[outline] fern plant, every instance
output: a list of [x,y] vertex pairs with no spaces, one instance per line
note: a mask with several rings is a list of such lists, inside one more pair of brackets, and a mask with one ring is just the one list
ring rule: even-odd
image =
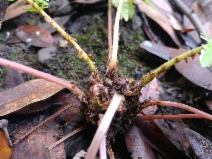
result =
[[[34,0],[34,1],[42,10],[46,8],[48,8],[48,6],[49,0]],[[36,9],[32,7],[32,8],[26,10],[29,12],[36,12],[37,10]]]
[[[34,1],[42,10],[46,8],[48,8],[48,6],[49,0],[34,0]],[[32,8],[26,10],[29,12],[37,12],[37,10],[36,9],[32,7]],[[16,1],[14,0],[7,0],[10,2]]]
[[207,42],[207,44],[205,45],[203,45],[202,44],[203,48],[201,52],[200,59],[200,63],[202,67],[211,67],[212,65],[212,39],[209,35],[205,34],[201,34],[201,36],[199,36]]
[[[35,70],[29,69],[26,72],[26,68],[19,64],[8,61],[0,58],[0,64],[3,66],[11,67],[37,76],[56,83],[62,85],[70,90],[79,97],[84,104],[83,111],[88,121],[92,123],[97,123],[98,116],[101,112],[105,114],[103,120],[110,116],[110,121],[113,119],[114,124],[121,126],[113,129],[108,133],[109,143],[118,132],[129,128],[134,120],[136,119],[138,113],[145,107],[152,105],[164,105],[164,102],[152,101],[146,101],[142,104],[139,99],[141,95],[140,90],[144,86],[154,78],[163,73],[172,66],[176,63],[190,56],[194,57],[193,56],[198,53],[202,50],[206,50],[205,51],[206,56],[212,47],[212,39],[206,38],[209,44],[205,46],[202,46],[187,52],[165,63],[154,71],[142,77],[141,81],[137,84],[135,81],[122,78],[117,78],[115,75],[116,67],[110,75],[106,74],[105,78],[101,79],[99,78],[97,69],[94,64],[89,57],[80,47],[77,43],[75,39],[71,37],[56,23],[42,10],[48,7],[48,0],[27,0],[28,3],[31,4],[33,8],[27,10],[32,12],[36,11],[46,18],[44,19],[49,23],[69,41],[73,45],[77,51],[79,58],[84,60],[90,68],[91,72],[92,72],[88,82],[90,86],[86,93],[82,92],[81,90],[77,89],[76,85],[72,85],[66,81],[57,78],[49,75],[48,76],[44,73],[40,73],[39,71],[35,72]],[[188,115],[195,115],[195,117],[204,118],[212,120],[212,116],[208,114],[195,109],[188,106],[182,105],[178,105],[175,103],[174,107],[178,107],[192,112],[195,114],[187,114],[187,117],[192,117]],[[132,0],[124,0],[125,8],[122,12],[124,19],[127,20],[133,16],[134,10],[134,6],[132,6]],[[114,116],[107,113],[114,105],[110,106],[113,101],[116,103],[115,107],[116,107],[113,111]],[[91,148],[88,150],[88,154],[95,155],[98,149],[98,143],[95,147],[96,149],[94,153]],[[118,107],[125,108],[118,113],[115,112]],[[117,94],[122,94],[117,97],[120,101],[113,100]],[[109,121],[108,127],[104,128],[105,134],[110,124]],[[87,155],[86,159],[87,158],[94,158]],[[118,3],[114,1],[115,6]],[[93,139],[94,143],[97,141]],[[117,17],[121,17],[118,14]],[[99,138],[98,142],[101,141]],[[203,55],[203,59],[205,58]]]

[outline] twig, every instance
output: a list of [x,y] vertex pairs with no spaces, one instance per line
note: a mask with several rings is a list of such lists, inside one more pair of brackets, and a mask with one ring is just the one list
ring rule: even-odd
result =
[[161,74],[165,73],[167,69],[171,68],[170,67],[184,59],[188,58],[189,57],[195,57],[195,54],[199,53],[203,48],[203,46],[201,46],[199,47],[194,49],[186,52],[170,60],[162,65],[152,72],[142,77],[139,85],[141,85],[138,87],[142,88],[144,86],[156,77],[160,75]]
[[94,159],[98,150],[100,144],[102,140],[106,134],[113,117],[123,97],[121,95],[115,94],[114,95],[110,104],[104,116],[100,125],[97,130],[91,143],[88,149],[87,153],[85,157],[85,159]]
[[47,22],[52,25],[52,27],[58,31],[66,40],[74,46],[78,54],[78,57],[83,60],[87,63],[91,71],[95,73],[96,74],[97,74],[97,70],[94,64],[90,59],[89,57],[81,48],[76,42],[75,39],[69,36],[68,33],[67,33],[63,30],[61,26],[60,26],[49,16],[32,0],[27,0],[28,3],[34,8],[43,16],[46,21]]
[[69,105],[65,107],[60,110],[45,120],[36,126],[25,134],[20,138],[16,140],[13,144],[17,144],[18,143],[28,136],[28,135],[34,131],[38,128],[45,124],[56,117],[57,116],[72,106],[73,105]]
[[108,62],[110,60],[112,53],[112,0],[108,0]]
[[57,146],[59,144],[67,139],[72,136],[78,133],[79,132],[81,132],[84,128],[85,127],[81,127],[77,129],[65,136],[61,139],[56,142],[48,147],[49,149],[50,150]]
[[146,103],[141,107],[144,108],[150,106],[156,105],[159,106],[170,106],[183,109],[185,110],[193,113],[200,116],[202,118],[203,118],[207,119],[212,120],[212,115],[211,115],[200,110],[194,108],[190,106],[180,103],[168,101],[147,101],[147,103]]
[[121,10],[123,2],[123,0],[120,0],[119,3],[116,14],[115,22],[114,27],[113,42],[112,56],[111,57],[108,68],[109,68],[107,74],[109,74],[113,73],[115,68],[116,68],[117,64],[117,55],[118,49],[119,33],[119,23],[121,16]]
[[179,0],[173,0],[173,1],[180,10],[188,17],[195,27],[199,33],[199,34],[202,33],[206,33],[206,32],[202,24],[194,12],[183,3],[183,1]]
[[75,94],[79,96],[84,96],[84,94],[77,86],[72,84],[67,81],[60,78],[58,78],[49,74],[39,71],[34,69],[17,63],[4,59],[0,58],[0,65],[10,68],[12,68],[16,70],[23,71],[21,72],[27,73],[34,76],[50,81],[62,86],[70,90],[71,91]]
[[139,120],[143,120],[158,119],[175,119],[190,118],[203,118],[203,117],[197,114],[178,114],[176,115],[150,115],[142,116],[138,115],[136,119]]

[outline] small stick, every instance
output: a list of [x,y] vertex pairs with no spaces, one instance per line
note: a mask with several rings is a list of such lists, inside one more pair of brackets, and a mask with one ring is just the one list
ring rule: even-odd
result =
[[18,143],[28,136],[28,135],[34,131],[38,128],[45,124],[56,117],[57,116],[72,106],[73,105],[69,105],[65,107],[60,110],[45,120],[36,126],[25,134],[20,138],[16,140],[13,144],[17,144]]
[[56,142],[48,147],[50,151],[52,149],[59,144],[70,137],[78,133],[79,132],[81,132],[84,128],[85,127],[81,127],[77,129],[65,136],[61,139]]

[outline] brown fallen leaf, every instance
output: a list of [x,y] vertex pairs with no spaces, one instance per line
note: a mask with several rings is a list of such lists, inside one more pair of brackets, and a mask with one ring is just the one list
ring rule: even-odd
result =
[[[183,27],[189,29],[190,29],[193,31],[188,32],[187,35],[191,37],[192,37],[192,39],[197,43],[195,44],[200,44],[201,42],[201,40],[199,34],[196,29],[192,23],[188,18],[188,17],[184,15],[183,18]],[[202,24],[206,23],[207,21],[207,19],[204,11],[202,7],[195,1],[190,5],[192,6],[188,6],[195,14]],[[193,28],[194,30],[192,30]]]
[[36,79],[24,83],[13,88],[8,89],[4,91],[0,92],[0,116],[3,116],[18,110],[30,104],[47,98],[53,95],[63,89],[64,87],[61,86],[51,82],[41,79]]
[[169,47],[164,46],[147,40],[143,42],[140,45],[140,47],[155,55],[156,55],[164,59],[165,60],[170,60],[171,53],[175,50],[176,50],[176,49]]
[[205,29],[207,34],[211,37],[212,37],[212,25],[211,21],[209,21],[205,23],[204,26]]
[[26,4],[26,0],[19,0],[15,2],[8,7],[6,11],[5,16],[3,21],[6,21],[10,19],[18,16],[22,14],[27,12],[27,10],[25,9],[31,8],[31,5]]
[[[34,143],[37,143],[44,144],[47,148],[56,142],[61,138],[63,137],[63,133],[61,127],[60,129],[60,125],[53,120],[50,121],[41,127],[32,132],[26,139],[21,142],[22,144],[26,143],[30,143],[32,145],[28,145],[31,147]],[[33,118],[31,122],[31,120],[25,121],[27,122],[23,124],[17,129],[13,133],[13,137],[17,139],[18,139],[32,129],[37,125],[40,124],[40,120],[39,119],[41,116],[36,117],[38,118]],[[61,142],[60,144],[55,147],[51,150],[48,149],[48,151],[51,157],[51,159],[60,159],[64,158],[65,154],[64,146],[64,142]],[[47,117],[47,115],[42,115],[42,118],[43,116]]]
[[16,36],[22,41],[28,44],[39,47],[48,47],[52,45],[54,41],[52,36],[51,35],[46,29],[36,26],[28,25],[24,25],[26,26],[22,26],[17,29],[16,30]]
[[148,5],[144,2],[140,0],[134,0],[134,2],[137,6],[138,5],[139,10],[143,12],[149,17],[152,19],[162,27],[169,35],[175,43],[179,46],[183,45],[182,44],[180,40],[178,38],[175,32],[170,23],[168,18],[164,15],[156,10],[152,7]]
[[161,0],[159,1],[155,0],[151,0],[151,1],[155,7],[155,9],[166,16],[167,16],[168,19],[171,26],[176,30],[182,30],[182,28],[180,24],[177,19],[173,16],[174,14],[174,12],[171,6],[171,3],[169,1],[165,0]]
[[212,8],[212,4],[210,0],[198,0],[197,3],[200,4],[204,11],[208,20],[211,21],[212,19],[212,11],[211,13]]
[[30,104],[26,107],[24,107],[14,112],[14,114],[26,114],[35,113],[46,109],[50,107],[51,105],[52,104],[48,101],[45,100],[41,101],[40,101]]
[[140,158],[145,159],[158,159],[157,155],[155,153],[148,144],[145,140],[145,138],[144,136],[137,126],[133,125],[128,131],[125,137],[126,144],[128,149],[132,154],[132,156],[131,154],[132,159],[136,159]]
[[199,159],[211,159],[212,157],[212,143],[201,135],[194,131],[190,129],[187,128],[184,130],[185,134],[186,138],[187,138],[190,145],[194,152],[198,158]]
[[25,142],[26,143],[20,143],[13,146],[13,151],[12,155],[10,159],[51,159],[48,148],[44,144],[40,143],[30,142],[29,143]]
[[[12,153],[12,150],[10,146],[8,145],[10,145],[8,140],[7,136],[3,130],[1,126],[0,127],[0,144],[1,142],[0,147],[0,158],[3,159],[9,159]],[[1,119],[0,122],[2,121]],[[0,125],[2,125],[1,123]]]
[[[193,83],[203,88],[210,90],[212,90],[212,83],[211,79],[212,75],[212,71],[208,68],[205,68],[201,67],[199,60],[199,55],[195,55],[197,56],[192,60],[192,58],[188,58],[187,61],[188,61],[187,63],[184,61],[180,61],[179,63],[175,64],[175,67],[178,71],[180,73],[186,78]],[[179,50],[174,51],[171,56],[173,58],[187,51],[188,50],[183,49],[179,49]]]
[[188,159],[188,157],[182,152],[175,147],[167,137],[155,123],[151,123],[150,121],[145,121],[137,120],[136,123],[144,135],[147,140],[148,144],[155,149],[161,153],[167,158],[174,159]]
[[78,97],[74,96],[73,94],[62,92],[59,93],[53,97],[53,103],[63,103],[62,106],[58,107],[54,110],[56,112],[63,108],[68,104],[73,105],[68,109],[66,110],[62,113],[55,118],[63,121],[74,122],[79,122],[85,120],[85,116],[84,115],[80,110],[82,106],[80,101]]
[[155,119],[154,121],[157,125],[164,133],[175,146],[179,148],[177,149],[183,149],[183,152],[187,153],[185,154],[190,154],[188,148],[188,143],[184,134],[184,129],[188,127],[187,125],[182,122],[182,120],[171,120]]
[[[159,100],[159,96],[158,87],[157,79],[155,77],[153,80],[144,87],[141,90],[141,94],[142,94],[139,98],[139,99],[141,103],[145,101],[146,100]],[[155,113],[157,110],[157,106],[152,106],[150,107],[149,107],[142,109],[142,112],[147,115],[155,114]]]
[[[67,21],[68,23],[69,18],[70,20],[71,15],[65,15],[67,16],[57,17],[53,18],[53,20],[57,23],[61,25],[59,26],[63,26]],[[38,26],[45,29],[50,33],[53,33],[57,31],[50,25],[48,25],[50,24],[46,22],[44,23],[39,23]]]

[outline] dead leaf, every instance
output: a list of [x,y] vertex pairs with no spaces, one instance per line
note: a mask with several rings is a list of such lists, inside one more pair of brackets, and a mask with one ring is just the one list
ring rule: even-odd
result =
[[[194,26],[190,20],[189,20],[187,16],[184,15],[183,18],[183,27],[189,29],[195,29],[195,30],[191,31],[187,33],[197,44],[200,44],[201,42],[201,40],[199,36],[199,33],[197,32]],[[202,7],[195,1],[194,1],[192,5],[188,8],[192,8],[191,9],[196,15],[202,24],[206,23],[207,21],[207,19],[204,11]]]
[[195,1],[194,0],[194,4],[193,2],[191,9],[193,10],[191,11],[194,11],[196,15],[202,24],[206,23],[207,21],[206,15],[204,11],[204,10],[200,4]]
[[211,13],[212,5],[211,0],[198,0],[197,3],[199,3],[203,9],[205,13],[208,20],[211,21],[212,19],[212,11]]
[[[52,19],[61,26],[62,26],[67,23],[70,18],[72,16],[70,14],[65,16],[60,17],[56,17]],[[45,22],[46,23],[39,23],[38,26],[45,29],[50,33],[52,34],[53,33],[56,31],[49,23]]]
[[139,127],[146,138],[149,145],[161,153],[167,158],[174,159],[188,159],[188,157],[174,146],[171,142],[167,137],[155,123],[150,123],[152,122],[148,121],[137,120],[136,122],[138,126]]
[[[199,60],[199,55],[195,55],[197,56],[192,60],[192,58],[190,57],[186,60],[188,61],[187,64],[184,60],[179,62],[180,63],[175,64],[175,67],[178,71],[180,73],[186,78],[193,83],[203,88],[210,90],[212,90],[212,83],[211,79],[212,75],[212,71],[208,68],[205,68],[201,67]],[[179,50],[174,51],[171,56],[173,58],[187,51],[188,50],[183,49],[179,49]]]
[[145,140],[145,138],[144,136],[137,126],[133,125],[128,131],[125,137],[126,144],[128,149],[132,154],[132,159],[136,159],[140,158],[145,159],[155,159],[159,158],[157,156]]
[[179,46],[181,46],[182,45],[176,34],[174,30],[169,22],[169,19],[164,15],[156,10],[150,6],[148,5],[144,2],[140,0],[134,0],[134,3],[138,5],[139,9],[161,26],[170,36],[175,43]]
[[207,34],[211,37],[212,37],[212,25],[211,21],[209,21],[205,23],[204,26],[205,29]]
[[63,103],[63,105],[59,107],[54,110],[56,112],[63,108],[69,104],[73,105],[55,118],[60,120],[65,121],[77,122],[85,120],[85,116],[84,115],[80,110],[82,106],[82,105],[78,97],[74,96],[73,94],[62,92],[61,92],[54,96],[52,103]]
[[9,68],[8,69],[5,80],[4,79],[3,88],[6,89],[11,88],[23,83],[24,81],[24,80],[20,72],[16,70]]
[[14,114],[26,114],[35,113],[46,109],[50,107],[51,105],[48,101],[42,100],[44,101],[40,101],[30,104],[26,107],[24,107],[14,112]]
[[170,60],[171,53],[175,50],[176,50],[176,49],[169,47],[164,46],[147,40],[143,42],[140,45],[140,47],[155,55],[156,55],[164,59],[165,60]]
[[26,4],[26,0],[19,0],[15,2],[8,7],[6,11],[5,16],[3,21],[6,21],[10,19],[18,16],[22,14],[27,12],[27,10],[25,9],[31,8],[31,5]]
[[169,22],[173,29],[174,28],[176,30],[181,31],[182,29],[182,27],[174,16],[170,14],[166,14],[166,15],[168,18]]
[[189,143],[194,152],[199,159],[211,159],[212,157],[212,143],[201,135],[194,131],[190,129],[186,128],[184,131]]
[[177,20],[173,15],[174,15],[174,12],[169,1],[167,0],[159,0],[161,1],[155,0],[151,0],[152,4],[154,5],[155,9],[166,16],[167,16],[167,17],[169,21],[171,26],[176,30],[182,30],[182,28],[178,21]]
[[7,114],[11,113],[20,109],[30,104],[47,98],[53,95],[63,89],[64,87],[61,86],[51,82],[41,79],[36,79],[24,83],[13,88],[11,88],[2,92],[0,92],[0,116],[3,116]]
[[180,149],[181,148],[183,148],[183,151],[188,153],[185,154],[189,154],[188,145],[188,143],[185,137],[184,133],[184,129],[188,127],[185,123],[182,122],[182,120],[167,120],[159,119],[155,119],[154,121],[157,125],[164,133],[165,134],[169,137],[169,139],[174,145]]
[[[142,94],[139,98],[139,100],[141,103],[145,101],[146,100],[159,100],[159,96],[158,87],[157,79],[155,77],[153,80],[144,87],[141,90],[141,94]],[[142,112],[147,115],[155,114],[156,110],[157,110],[157,106],[152,106],[150,107],[149,107],[142,109]]]
[[52,36],[51,35],[46,29],[36,26],[28,25],[27,25],[19,27],[16,31],[16,36],[22,41],[28,44],[39,47],[48,47],[52,45],[54,41]]
[[[59,140],[59,139],[63,137],[63,133],[61,127],[60,129],[60,125],[53,120],[50,121],[41,127],[32,132],[26,139],[21,142],[22,143],[31,143],[30,147],[35,143],[37,143],[44,144],[47,148]],[[40,124],[40,121],[39,117],[42,117],[40,116],[37,117],[37,118],[33,118],[33,121],[26,121],[26,123],[21,125],[20,127],[13,132],[13,136],[18,139],[25,134],[30,130],[34,128],[36,125]],[[51,159],[60,159],[64,158],[65,154],[64,146],[64,142],[61,142],[60,144],[55,147],[51,150],[50,151],[48,150],[51,157]],[[48,116],[46,115],[45,115],[46,118]],[[44,117],[44,115],[42,116],[43,117]]]
[[158,10],[162,11],[160,12],[167,14],[165,13],[173,14],[173,10],[170,4],[167,0],[159,0],[161,1],[155,0],[151,0],[152,4],[154,4],[154,5],[157,9]]
[[[43,126],[44,127],[39,128],[30,134],[27,138],[27,142],[33,142],[42,143],[46,145],[47,147],[53,144],[58,141],[62,136],[63,138],[63,133],[61,129],[59,124],[52,120]],[[65,154],[64,146],[64,142],[61,142],[60,144],[53,148],[50,152],[51,159],[59,159],[64,158]]]
[[0,158],[3,159],[9,159],[12,153],[12,149],[11,148],[8,144],[8,142],[3,130],[1,128],[0,130],[0,143],[1,141],[0,148]]
[[10,159],[51,159],[48,148],[44,144],[40,143],[30,142],[26,142],[24,143],[20,143],[13,146],[13,151],[12,155]]

